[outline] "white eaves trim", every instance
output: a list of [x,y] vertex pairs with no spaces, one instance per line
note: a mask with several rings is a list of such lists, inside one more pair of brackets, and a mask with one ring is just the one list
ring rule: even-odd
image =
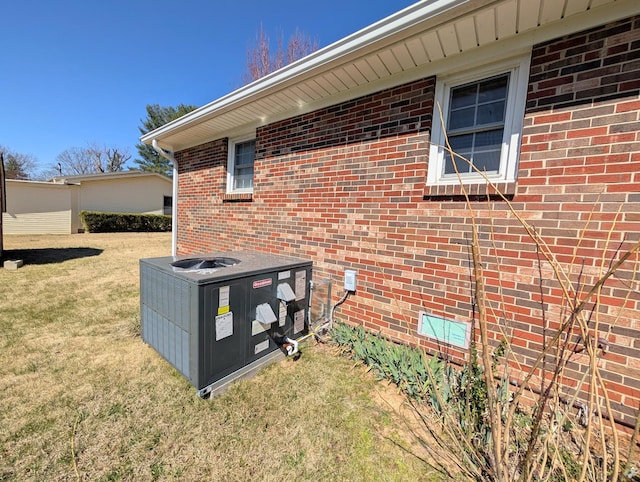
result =
[[[181,130],[192,124],[250,102],[264,93],[281,88],[283,84],[294,78],[298,81],[304,79],[303,74],[312,75],[317,69],[338,59],[342,62],[348,61],[347,54],[362,55],[367,46],[374,45],[379,49],[381,41],[406,30],[431,18],[439,17],[447,11],[472,2],[488,4],[493,2],[477,2],[477,0],[423,0],[336,42],[228,94],[165,125],[140,137],[143,143],[150,144],[154,138],[161,141],[164,134]],[[447,21],[443,17],[440,22]]]
[[156,143],[165,150],[178,151],[224,137],[236,136],[264,125],[426,77],[450,75],[497,60],[530,52],[533,45],[640,13],[640,2],[633,0],[423,0],[216,100],[180,118],[142,136],[141,141],[146,144]]

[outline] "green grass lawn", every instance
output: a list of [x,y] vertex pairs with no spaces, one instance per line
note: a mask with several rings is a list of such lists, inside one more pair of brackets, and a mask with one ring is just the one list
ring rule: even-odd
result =
[[348,359],[339,356],[327,346],[307,346],[297,362],[289,359],[270,365],[253,378],[235,383],[227,393],[210,400],[197,399],[194,388],[151,348],[143,343],[139,335],[138,258],[169,255],[171,241],[168,232],[55,236],[5,236],[5,259],[24,258],[25,266],[17,270],[0,270],[0,480],[200,480],[391,481],[440,480],[415,456],[405,449],[418,450],[397,410],[390,409],[384,401],[396,395],[388,387],[375,383]]

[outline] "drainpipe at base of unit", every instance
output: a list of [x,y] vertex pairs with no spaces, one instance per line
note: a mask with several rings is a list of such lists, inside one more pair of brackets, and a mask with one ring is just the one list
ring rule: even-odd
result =
[[172,245],[171,252],[172,256],[176,256],[177,248],[177,206],[178,184],[178,174],[177,163],[172,152],[167,151],[160,147],[155,137],[152,141],[152,147],[159,155],[172,162],[173,166],[172,193]]

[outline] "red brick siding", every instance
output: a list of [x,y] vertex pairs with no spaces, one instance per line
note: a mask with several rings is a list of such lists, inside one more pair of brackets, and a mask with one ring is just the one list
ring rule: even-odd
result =
[[[640,127],[640,16],[537,46],[533,52],[520,162],[517,200],[533,219],[532,223],[551,245],[560,262],[566,266],[573,265],[572,280],[585,291],[592,286],[599,273],[608,270],[609,264],[602,261],[602,252],[606,253],[606,260],[614,259],[640,237]],[[638,267],[637,258],[634,262],[625,263],[618,275],[608,282],[601,294],[602,310],[591,318],[593,329],[598,322],[598,333],[591,333],[609,340],[609,351],[600,363],[613,407],[622,419],[631,422],[636,411],[640,394],[640,306],[637,288],[627,300],[629,282],[635,278],[633,269]],[[567,375],[577,380],[585,370],[586,355],[577,355]],[[558,287],[550,284],[545,300],[562,299]],[[539,338],[526,341],[526,349],[531,349]],[[552,314],[558,308],[551,305]]]
[[[429,78],[259,128],[257,134],[254,192],[251,202],[224,202],[226,179],[226,138],[175,154],[179,165],[178,224],[178,252],[183,253],[244,249],[278,252],[314,259],[314,276],[333,278],[340,296],[344,268],[358,269],[358,292],[339,307],[338,317],[409,343],[438,348],[416,334],[418,311],[468,321],[473,315],[470,250],[472,224],[467,205],[454,192],[424,196],[435,79]],[[540,45],[534,48],[517,186],[508,187],[514,208],[542,237],[580,290],[588,289],[602,270],[602,252],[609,260],[640,238],[640,85],[640,27],[636,18]],[[553,329],[564,319],[562,294],[549,263],[543,262],[526,232],[501,200],[471,202],[480,235],[487,295],[492,306],[493,338],[511,337],[523,363],[533,363],[544,342],[543,305],[548,328]],[[625,421],[633,420],[640,396],[640,303],[637,291],[625,300],[637,263],[634,257],[602,290],[603,307],[591,320],[599,325],[598,335],[609,339],[609,353],[601,362],[617,416]],[[578,354],[566,375],[570,387],[585,369]]]

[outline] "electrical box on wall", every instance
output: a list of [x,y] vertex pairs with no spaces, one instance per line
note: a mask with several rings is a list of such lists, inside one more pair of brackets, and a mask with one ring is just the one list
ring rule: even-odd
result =
[[284,353],[281,345],[284,337],[295,339],[307,333],[312,262],[301,259],[256,252],[233,252],[219,254],[193,255],[187,258],[168,257],[140,259],[141,315],[142,338],[189,380],[200,397],[219,392],[235,379],[249,375]]
[[350,291],[355,292],[356,290],[356,278],[357,272],[354,270],[345,270],[344,275],[344,288],[346,291]]

